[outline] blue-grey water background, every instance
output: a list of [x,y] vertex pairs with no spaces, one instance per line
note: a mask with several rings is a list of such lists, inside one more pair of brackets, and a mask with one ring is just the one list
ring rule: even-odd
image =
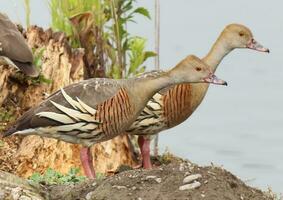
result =
[[[160,147],[163,152],[166,146],[172,152],[178,155],[189,159],[199,164],[206,165],[212,162],[217,165],[221,165],[243,179],[249,184],[266,190],[269,185],[276,192],[283,193],[283,135],[282,131],[283,125],[283,65],[283,2],[279,0],[262,1],[254,0],[239,0],[235,1],[219,0],[212,1],[206,0],[178,0],[174,1],[164,0],[161,4],[161,49],[160,56],[162,70],[173,66],[187,55],[192,53],[201,57],[205,55],[225,25],[236,22],[247,25],[253,31],[255,38],[271,50],[270,54],[261,53],[249,50],[235,50],[223,60],[217,71],[217,75],[229,82],[229,87],[211,86],[206,97],[201,105],[189,120],[175,128],[164,132],[160,134]],[[47,28],[50,23],[50,17],[46,0],[31,0],[31,22]],[[146,37],[148,41],[148,49],[154,49],[154,20],[150,21],[141,17],[137,17],[137,24],[128,25],[132,33]],[[0,0],[0,11],[5,12],[16,22],[25,23],[24,17],[23,0]],[[138,4],[148,8],[154,18],[154,0],[140,0]],[[153,62],[148,62],[148,69],[153,69]]]

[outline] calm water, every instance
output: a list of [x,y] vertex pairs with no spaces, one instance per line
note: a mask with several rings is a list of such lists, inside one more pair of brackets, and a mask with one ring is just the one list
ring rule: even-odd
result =
[[[193,53],[201,57],[205,55],[225,25],[234,22],[245,24],[253,31],[255,38],[270,49],[271,53],[267,54],[245,50],[235,50],[222,62],[217,71],[217,75],[229,82],[229,87],[212,86],[202,104],[190,119],[176,128],[162,133],[160,137],[160,149],[167,147],[176,154],[187,158],[197,163],[205,165],[211,162],[217,165],[222,165],[252,185],[264,189],[271,185],[274,191],[283,193],[283,105],[283,65],[283,16],[282,12],[283,2],[279,0],[261,1],[252,0],[248,1],[244,0],[233,1],[217,0],[213,1],[203,0],[194,1],[184,0],[162,1],[161,14],[161,65],[163,69],[173,66],[187,55]],[[45,1],[31,0],[32,6],[32,22],[45,27],[49,25],[49,17],[46,6]],[[153,49],[153,22],[140,18],[137,23],[130,26],[131,31],[148,38],[149,48]],[[1,10],[8,13],[14,20],[24,22],[24,16],[21,6],[23,2],[18,0],[10,1],[1,0]],[[152,0],[143,0],[141,5],[145,6],[153,11],[154,5]]]

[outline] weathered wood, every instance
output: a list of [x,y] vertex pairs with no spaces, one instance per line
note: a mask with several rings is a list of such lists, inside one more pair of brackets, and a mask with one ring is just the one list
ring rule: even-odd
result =
[[[50,30],[44,31],[40,28],[36,27],[31,27],[26,34],[27,40],[30,46],[38,51],[44,47],[42,73],[45,78],[52,80],[50,84],[45,83],[34,85],[27,81],[21,83],[10,78],[14,76],[16,70],[6,66],[0,66],[0,106],[4,106],[11,105],[19,108],[22,112],[38,104],[48,95],[54,92],[60,88],[83,79],[83,73],[84,63],[83,59],[84,49],[71,49],[67,43],[65,35],[61,33],[54,33]],[[14,145],[12,149],[7,148],[4,150],[0,148],[0,156],[4,154],[12,154],[10,158],[0,159],[0,161],[5,163],[4,169],[17,174],[23,177],[27,177],[36,172],[42,173],[49,167],[50,167],[65,174],[71,167],[77,167],[81,168],[81,164],[79,158],[79,153],[80,145],[76,145],[70,144],[53,139],[43,138],[36,136],[29,136],[22,139],[14,137],[4,139],[4,145],[11,144],[17,141],[19,145]],[[103,173],[114,170],[121,165],[135,165],[132,153],[131,147],[126,136],[121,136],[109,141],[95,145],[92,149],[96,171]]]

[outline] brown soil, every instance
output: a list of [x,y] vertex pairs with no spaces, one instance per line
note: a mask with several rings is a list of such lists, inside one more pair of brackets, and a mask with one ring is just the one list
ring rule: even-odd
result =
[[[45,188],[46,194],[49,194],[49,199],[56,200],[62,199],[67,200],[79,200],[83,199],[92,200],[195,200],[199,199],[218,200],[270,200],[275,198],[270,195],[254,188],[249,187],[245,183],[229,172],[224,169],[215,166],[203,167],[198,166],[187,161],[171,157],[169,163],[160,165],[151,170],[141,170],[143,169],[125,171],[109,177],[94,181],[88,181],[77,185],[69,186],[50,186]],[[197,188],[189,190],[180,190],[179,187],[184,185],[183,181],[185,177],[195,174],[199,174],[203,177],[189,183],[199,182],[200,186]]]

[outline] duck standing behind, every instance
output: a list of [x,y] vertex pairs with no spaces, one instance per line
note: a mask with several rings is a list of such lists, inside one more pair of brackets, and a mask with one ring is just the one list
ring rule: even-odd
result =
[[[141,113],[141,114],[127,131],[128,134],[139,135],[138,140],[142,158],[142,164],[144,168],[150,168],[152,167],[150,159],[150,136],[158,133],[164,130],[174,127],[188,119],[200,104],[205,96],[209,86],[209,84],[181,84],[166,88],[157,93],[147,104],[145,108]],[[238,24],[231,24],[226,26],[209,52],[202,60],[205,63],[209,66],[211,71],[215,72],[222,59],[233,50],[237,48],[247,48],[262,52],[269,52],[269,49],[264,47],[254,39],[252,32],[245,26]],[[164,73],[161,71],[148,72],[141,76],[159,76],[159,73]]]

